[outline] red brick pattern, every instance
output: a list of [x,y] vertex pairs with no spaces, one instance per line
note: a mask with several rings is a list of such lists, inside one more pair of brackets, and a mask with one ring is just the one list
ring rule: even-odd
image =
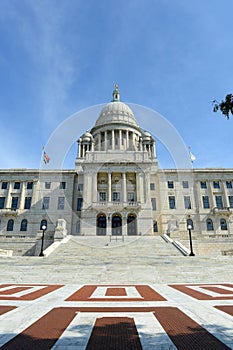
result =
[[77,311],[76,308],[55,308],[48,313],[33,324],[4,345],[0,349],[3,350],[50,350],[55,343],[64,331],[75,316]]
[[196,350],[229,350],[230,348],[228,347],[211,334],[176,307],[157,307],[154,312],[154,315],[158,320],[170,338],[177,348],[179,350],[185,350],[189,349]]
[[[210,290],[211,286],[209,288],[206,284],[204,285],[199,284],[183,285],[180,284],[176,285],[171,285],[169,286],[177,290],[194,298],[198,300],[233,300],[233,296],[216,296],[214,297],[204,293],[204,289],[209,290]],[[203,290],[203,292],[198,291],[190,289],[189,286],[197,286],[202,288]],[[227,286],[233,288],[233,285],[227,284],[222,286]],[[221,292],[218,294],[222,294]]]
[[[74,293],[68,298],[67,297],[66,301],[87,301],[94,302],[98,301],[105,302],[115,302],[119,301],[123,302],[123,301],[127,302],[134,301],[165,301],[167,300],[163,297],[157,292],[149,286],[147,285],[139,285],[134,286],[138,292],[141,296],[141,298],[128,298],[130,297],[122,298],[91,298],[91,296],[94,292],[98,286],[96,285],[90,285],[88,286],[84,286]],[[112,286],[118,288],[120,288],[117,286]]]
[[215,308],[216,308],[232,316],[233,316],[233,305],[227,305],[225,306],[215,306]]
[[[64,293],[60,292],[52,298],[51,308],[49,312],[18,334],[16,329],[15,334],[9,333],[13,338],[3,345],[0,349],[7,350],[47,350],[51,349],[78,313],[82,313],[82,317],[92,318],[95,323],[90,338],[85,340],[88,344],[86,350],[143,350],[133,316],[133,314],[148,313],[153,313],[155,323],[157,319],[178,350],[225,350],[229,348],[200,325],[189,317],[177,307],[167,306],[166,299],[150,286],[146,285],[86,285],[78,289],[71,289],[74,293],[67,298],[68,289],[64,289]],[[11,322],[14,316],[26,323],[25,311],[30,314],[29,307],[25,309],[25,305],[30,305],[31,301],[46,295],[59,289],[63,285],[34,285],[24,284],[20,285],[2,284],[0,288],[13,287],[4,291],[0,295],[3,300],[14,300],[14,306],[5,305],[1,301],[0,312],[0,321],[5,333],[5,321]],[[199,304],[198,300],[206,300],[206,304],[213,310],[215,308],[216,318],[220,311],[225,312],[225,319],[229,322],[233,313],[233,302],[228,301],[228,305],[213,307],[213,303],[208,303],[208,300],[232,300],[231,292],[223,287],[233,288],[233,284],[176,284],[169,286],[179,291],[177,294],[183,293],[197,299],[193,304]],[[224,328],[224,317],[220,318],[222,325],[215,324],[217,331]],[[139,297],[129,297],[133,287],[137,292]],[[100,289],[99,297],[94,297],[98,291],[97,287],[107,287]],[[209,296],[208,291],[217,293],[216,297]],[[199,286],[200,292],[188,287]],[[9,320],[7,312],[16,309],[13,314],[9,313]],[[39,290],[34,290],[32,286],[38,286]],[[158,333],[149,335],[155,338]],[[70,302],[79,302],[76,307],[75,303],[70,304]],[[159,307],[157,301],[163,301]],[[21,297],[16,296],[21,291]],[[115,302],[109,305],[109,301]],[[129,304],[123,302],[135,302]],[[86,302],[83,307],[82,301]],[[100,307],[99,301],[103,302]],[[83,315],[86,312],[89,316]],[[72,326],[71,331],[75,332]],[[132,288],[127,290],[127,286]],[[206,322],[210,322],[209,317]],[[46,297],[42,300],[47,301]],[[75,321],[80,322],[79,318]],[[12,328],[11,323],[8,325]]]
[[202,288],[207,290],[212,291],[219,294],[229,294],[233,295],[233,291],[232,291],[218,287],[214,287],[208,286],[210,287],[202,287]]
[[104,295],[109,296],[127,296],[126,289],[124,288],[117,287],[119,288],[107,288],[106,294]]
[[[18,287],[10,289],[9,291],[4,291],[4,296],[0,296],[0,300],[34,300],[39,298],[58,289],[62,287],[64,285],[37,285],[39,284],[30,285],[24,284],[25,287]],[[13,296],[13,294],[19,292],[24,290],[29,292],[19,297],[15,296]],[[30,292],[30,290],[32,286],[39,286],[42,288],[38,290]],[[9,286],[13,286],[9,284],[10,285],[1,285],[0,288],[8,287]],[[3,292],[0,292],[0,295],[3,294]]]
[[134,322],[133,318],[123,317],[105,317],[103,318],[98,318],[96,321],[86,349],[87,350],[142,350],[142,348],[138,334]]
[[0,315],[2,315],[14,309],[16,309],[16,306],[0,306]]
[[7,295],[7,296],[10,295],[23,291],[29,290],[31,288],[29,287],[14,287],[16,288],[12,288],[8,290],[2,291],[0,291],[0,296]]

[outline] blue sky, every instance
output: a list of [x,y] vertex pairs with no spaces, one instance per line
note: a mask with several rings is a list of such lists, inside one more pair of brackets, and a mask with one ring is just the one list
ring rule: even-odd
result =
[[[97,104],[110,102],[114,82],[118,82],[122,101],[142,105],[157,111],[161,114],[175,127],[187,146],[191,145],[192,151],[196,157],[195,167],[233,167],[233,119],[228,121],[219,114],[212,113],[211,101],[216,98],[220,100],[228,93],[233,92],[233,58],[232,22],[233,4],[232,0],[198,0],[194,1],[180,0],[123,0],[113,1],[105,0],[97,1],[62,0],[0,0],[0,70],[1,82],[0,105],[1,131],[0,168],[38,168],[40,163],[41,149],[48,141],[53,133],[68,117],[81,110]],[[158,158],[163,167],[170,167],[170,162],[163,145],[158,144]],[[73,168],[77,148],[73,145],[64,164],[65,168]],[[77,139],[85,131],[84,122],[81,117],[77,126]],[[90,122],[89,129],[94,125],[95,117]],[[50,154],[52,167],[53,154]]]

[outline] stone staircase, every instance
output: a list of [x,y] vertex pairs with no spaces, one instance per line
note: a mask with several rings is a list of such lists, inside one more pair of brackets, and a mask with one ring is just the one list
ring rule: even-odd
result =
[[182,256],[181,252],[174,247],[171,243],[165,241],[159,236],[153,236],[125,237],[123,242],[119,236],[117,240],[111,240],[107,237],[85,237],[69,236],[69,240],[55,249],[49,257],[49,259],[56,261],[62,260],[67,262],[76,261],[82,259],[95,263],[97,259],[115,261],[119,260],[121,261],[139,261],[144,259],[160,257],[169,257]]

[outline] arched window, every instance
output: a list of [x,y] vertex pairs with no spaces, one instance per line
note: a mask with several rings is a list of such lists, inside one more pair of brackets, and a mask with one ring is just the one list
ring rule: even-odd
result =
[[13,219],[9,219],[11,220],[8,220],[7,227],[7,231],[13,231],[14,224],[14,220]]
[[212,219],[208,218],[206,221],[206,225],[207,231],[213,231],[214,230],[213,223]]
[[194,230],[193,220],[191,219],[187,219],[187,229],[189,225],[190,226],[192,227],[192,230]]
[[227,230],[227,223],[225,219],[220,219],[220,224],[221,230]]
[[26,219],[23,219],[21,222],[20,231],[27,231],[27,225],[28,223]]
[[40,224],[40,230],[42,230],[42,226],[46,226],[47,229],[47,220],[43,219]]

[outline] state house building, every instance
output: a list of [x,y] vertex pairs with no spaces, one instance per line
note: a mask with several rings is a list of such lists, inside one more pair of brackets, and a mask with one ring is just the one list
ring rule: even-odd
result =
[[191,224],[194,237],[228,236],[233,235],[232,213],[233,209],[233,169],[191,169],[181,170],[173,169],[165,170],[159,168],[156,152],[156,141],[149,132],[145,132],[138,123],[134,114],[127,104],[120,101],[120,93],[116,85],[112,101],[104,106],[90,132],[85,132],[78,140],[78,148],[75,169],[69,170],[0,170],[0,235],[6,237],[36,237],[41,230],[43,223],[47,228],[46,233],[51,239],[57,235],[95,235],[99,236],[108,235],[158,235],[166,233],[172,237],[182,238],[187,232],[187,224]]

